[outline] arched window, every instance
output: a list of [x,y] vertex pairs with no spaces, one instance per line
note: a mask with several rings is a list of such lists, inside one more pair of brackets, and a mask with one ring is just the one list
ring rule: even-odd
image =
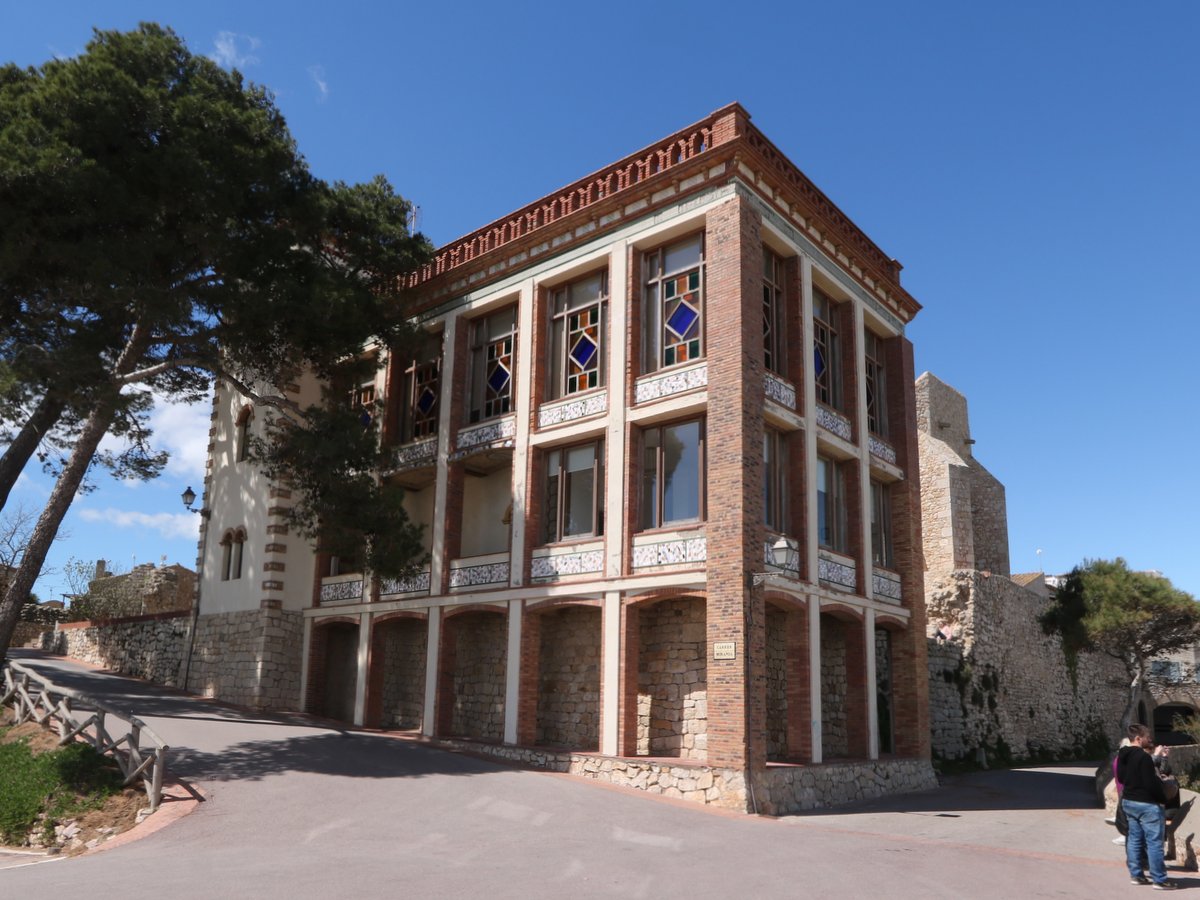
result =
[[253,409],[249,406],[245,406],[239,413],[235,423],[234,446],[235,462],[243,462],[248,458],[251,414]]
[[221,541],[222,554],[221,571],[221,581],[241,579],[242,574],[244,544],[247,536],[244,529],[240,528],[227,531]]

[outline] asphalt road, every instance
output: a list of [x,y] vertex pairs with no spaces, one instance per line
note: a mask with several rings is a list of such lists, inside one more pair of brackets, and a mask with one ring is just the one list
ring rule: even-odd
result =
[[[252,714],[50,659],[36,662],[58,680],[130,708],[172,745],[172,771],[208,795],[192,814],[136,842],[77,858],[18,865],[0,871],[0,898],[103,896],[127,898],[362,898],[412,896],[426,898],[756,898],[818,896],[913,898],[1110,897],[1133,891],[1124,872],[1123,853],[1094,803],[1091,766],[1079,765],[991,772],[951,779],[940,789],[824,813],[774,819],[719,813],[563,776],[514,769],[390,736],[321,727],[302,717]],[[1182,887],[1200,888],[1200,878],[1173,872]]]

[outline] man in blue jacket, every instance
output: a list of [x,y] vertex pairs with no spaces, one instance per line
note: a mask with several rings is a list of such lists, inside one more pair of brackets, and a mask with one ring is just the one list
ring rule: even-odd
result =
[[[1119,749],[1117,759],[1117,780],[1124,785],[1121,803],[1128,821],[1128,833],[1126,841],[1127,865],[1133,885],[1153,883],[1156,890],[1173,890],[1178,886],[1173,882],[1167,881],[1164,859],[1165,817],[1164,808],[1167,798],[1149,750],[1153,745],[1150,729],[1143,725],[1133,724],[1128,727],[1130,746]],[[1150,879],[1144,877],[1142,869],[1143,846],[1149,863]]]

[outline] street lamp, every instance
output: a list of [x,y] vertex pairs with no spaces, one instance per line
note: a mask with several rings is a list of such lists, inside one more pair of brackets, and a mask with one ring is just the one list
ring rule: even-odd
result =
[[191,509],[196,499],[196,494],[189,485],[182,494],[181,497],[182,501],[189,512],[199,512]]
[[[794,549],[791,542],[785,536],[780,536],[771,547],[772,563],[781,569],[790,570],[790,563]],[[770,578],[777,577],[784,573],[776,572],[758,572],[751,574],[754,586],[760,586]]]
[[[192,614],[187,643],[187,649],[181,676],[181,688],[187,691],[200,609],[200,593],[203,574],[203,566],[207,542],[207,525],[202,523],[201,528],[198,563],[194,589]],[[188,512],[199,514],[204,519],[208,519],[212,512],[208,508],[192,509],[197,497],[190,484],[181,495],[181,499]]]

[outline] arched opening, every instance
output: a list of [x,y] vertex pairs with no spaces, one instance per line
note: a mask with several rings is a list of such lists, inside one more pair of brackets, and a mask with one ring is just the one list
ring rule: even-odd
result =
[[595,752],[598,748],[600,727],[601,613],[600,608],[585,606],[569,606],[537,614],[536,619],[539,630],[538,687],[535,742],[539,745]]
[[309,711],[338,721],[353,722],[357,681],[357,655],[359,626],[345,622],[334,622],[313,628],[310,654]]
[[766,703],[765,714],[767,760],[800,762],[811,760],[811,745],[809,681],[809,650],[807,614],[803,608],[777,605],[768,600],[766,607],[765,648]]
[[638,637],[637,754],[703,760],[707,757],[707,694],[706,609],[704,599],[688,597],[663,601],[638,609]]
[[405,616],[376,623],[372,630],[370,688],[368,724],[387,729],[420,729],[422,722],[424,702],[428,625],[423,619]]
[[1176,729],[1175,724],[1176,718],[1189,718],[1195,715],[1196,711],[1190,706],[1180,703],[1168,703],[1155,707],[1153,714],[1153,727],[1155,743],[1169,745],[1191,744],[1195,742],[1192,737]]
[[825,760],[841,758],[863,758],[867,756],[865,653],[862,625],[849,614],[823,612],[820,617],[822,754]]
[[446,617],[440,659],[438,734],[487,741],[502,741],[504,733],[505,696],[507,651],[507,616],[502,612],[487,610],[473,610]]

